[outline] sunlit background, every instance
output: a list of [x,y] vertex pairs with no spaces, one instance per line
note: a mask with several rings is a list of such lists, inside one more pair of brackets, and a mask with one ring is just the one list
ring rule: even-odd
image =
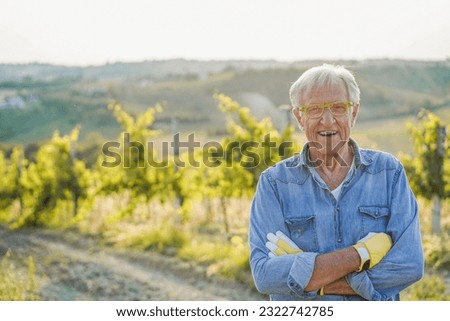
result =
[[[324,63],[344,64],[354,73],[361,90],[361,109],[351,135],[362,147],[380,149],[401,159],[419,203],[426,267],[425,279],[401,293],[404,300],[448,300],[450,296],[450,125],[450,1],[392,0],[272,0],[120,0],[0,0],[0,300],[254,300],[267,299],[256,292],[249,269],[248,230],[249,209],[260,173],[274,163],[299,151],[305,140],[291,114],[289,87],[307,68]],[[293,146],[282,155],[277,148],[269,158],[260,144],[253,160],[227,146],[242,146],[246,142],[264,142],[266,133],[277,146],[290,141]],[[164,150],[179,132],[183,143],[191,136],[199,146],[223,146],[215,150]],[[120,156],[119,166],[107,167],[115,158],[110,155]],[[105,151],[105,147],[120,141],[120,148]],[[125,136],[135,143],[133,148],[126,149]],[[149,158],[165,166],[158,167],[149,163]]]
[[316,1],[294,0],[225,0],[167,0],[163,1],[145,0],[122,1],[118,0],[64,0],[2,0],[0,14],[0,63],[18,63],[39,62],[76,65],[103,64],[108,62],[179,58],[196,59],[273,59],[280,60],[392,58],[430,60],[442,60],[448,58],[450,51],[450,2],[443,0],[404,0],[394,1],[322,0]]

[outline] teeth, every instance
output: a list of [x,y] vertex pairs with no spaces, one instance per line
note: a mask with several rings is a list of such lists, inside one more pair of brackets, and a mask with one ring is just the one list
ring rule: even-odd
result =
[[323,131],[318,133],[322,136],[328,136],[333,135],[337,133],[336,131]]

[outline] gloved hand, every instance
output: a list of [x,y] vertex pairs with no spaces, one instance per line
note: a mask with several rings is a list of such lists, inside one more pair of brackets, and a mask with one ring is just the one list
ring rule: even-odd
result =
[[296,244],[283,233],[280,231],[278,231],[274,234],[269,232],[267,235],[268,242],[264,245],[269,249],[269,257],[274,258],[272,257],[279,256],[289,254],[294,254],[298,253],[303,252]]
[[384,233],[374,233],[372,232],[360,240],[353,246],[357,251],[361,258],[361,262],[359,268],[357,272],[371,268],[378,264],[388,252],[391,248],[393,244],[390,236]]

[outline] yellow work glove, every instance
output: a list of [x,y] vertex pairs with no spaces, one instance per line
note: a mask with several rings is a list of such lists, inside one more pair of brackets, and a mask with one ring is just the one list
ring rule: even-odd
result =
[[360,240],[353,246],[357,251],[361,258],[361,262],[359,268],[357,272],[371,268],[378,264],[388,252],[391,248],[393,244],[390,236],[384,233],[374,233],[370,232],[367,236]]
[[272,257],[279,256],[289,254],[294,254],[298,253],[303,252],[296,244],[283,233],[280,231],[278,231],[274,234],[269,232],[267,235],[268,242],[264,245],[269,249],[269,257],[274,258]]

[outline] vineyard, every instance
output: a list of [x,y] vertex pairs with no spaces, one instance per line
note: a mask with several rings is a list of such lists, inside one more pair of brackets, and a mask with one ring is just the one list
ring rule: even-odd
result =
[[[81,233],[89,235],[100,235],[103,242],[116,247],[152,250],[207,266],[207,275],[219,275],[243,282],[250,287],[252,283],[248,271],[248,250],[246,242],[246,230],[250,200],[258,177],[262,170],[280,160],[293,154],[295,146],[279,149],[283,142],[292,141],[293,127],[288,127],[282,134],[275,130],[269,119],[258,121],[250,115],[248,109],[243,108],[226,96],[216,95],[219,106],[229,117],[229,136],[219,143],[211,144],[192,153],[173,153],[166,158],[159,157],[149,143],[158,133],[151,128],[160,107],[151,108],[143,114],[133,118],[118,104],[111,104],[109,108],[123,129],[117,142],[123,142],[126,135],[128,144],[122,144],[117,151],[122,157],[120,163],[113,166],[107,155],[100,151],[96,166],[90,170],[74,153],[80,131],[75,127],[70,134],[62,136],[56,131],[52,139],[38,150],[35,162],[25,159],[23,151],[19,148],[14,149],[8,160],[0,153],[1,191],[1,220],[11,228],[38,227],[61,229],[75,228]],[[244,150],[241,145],[246,142],[263,142],[268,139],[267,146],[256,144]],[[160,166],[152,166],[151,162],[157,162]]]
[[[62,135],[56,130],[51,140],[40,146],[34,159],[27,159],[22,148],[16,146],[8,156],[0,152],[0,221],[10,229],[48,229],[74,231],[85,237],[95,237],[97,243],[107,248],[130,249],[176,258],[186,262],[193,262],[204,269],[204,276],[232,280],[252,290],[253,286],[248,264],[247,227],[250,204],[259,176],[263,170],[281,160],[291,156],[301,148],[294,137],[294,127],[290,124],[282,131],[277,130],[270,118],[257,119],[250,111],[225,95],[215,94],[215,99],[219,109],[227,118],[227,131],[220,141],[199,142],[191,135],[173,133],[173,140],[158,148],[154,143],[161,140],[161,133],[153,126],[163,107],[157,105],[134,117],[115,101],[107,107],[121,127],[121,132],[116,140],[105,143],[99,151],[94,165],[90,166],[76,153],[80,130],[76,125],[68,135]],[[445,137],[441,137],[438,130],[442,125],[438,117],[430,113],[423,117],[421,125],[410,125],[415,155],[399,155],[405,164],[414,192],[418,195],[421,209],[424,246],[429,274],[405,295],[412,300],[427,299],[442,300],[449,299],[445,281],[450,271],[450,149],[435,143],[441,140],[445,143]],[[35,261],[31,256],[25,265],[29,278],[17,278],[26,283],[18,287],[28,290],[29,296],[13,295],[11,299],[39,299],[39,291],[34,288]],[[439,233],[431,233],[435,215],[439,205]],[[0,281],[8,277],[9,283],[14,284],[14,271],[3,270]],[[8,290],[1,290],[0,299],[8,299]],[[3,261],[12,260],[5,254]]]

